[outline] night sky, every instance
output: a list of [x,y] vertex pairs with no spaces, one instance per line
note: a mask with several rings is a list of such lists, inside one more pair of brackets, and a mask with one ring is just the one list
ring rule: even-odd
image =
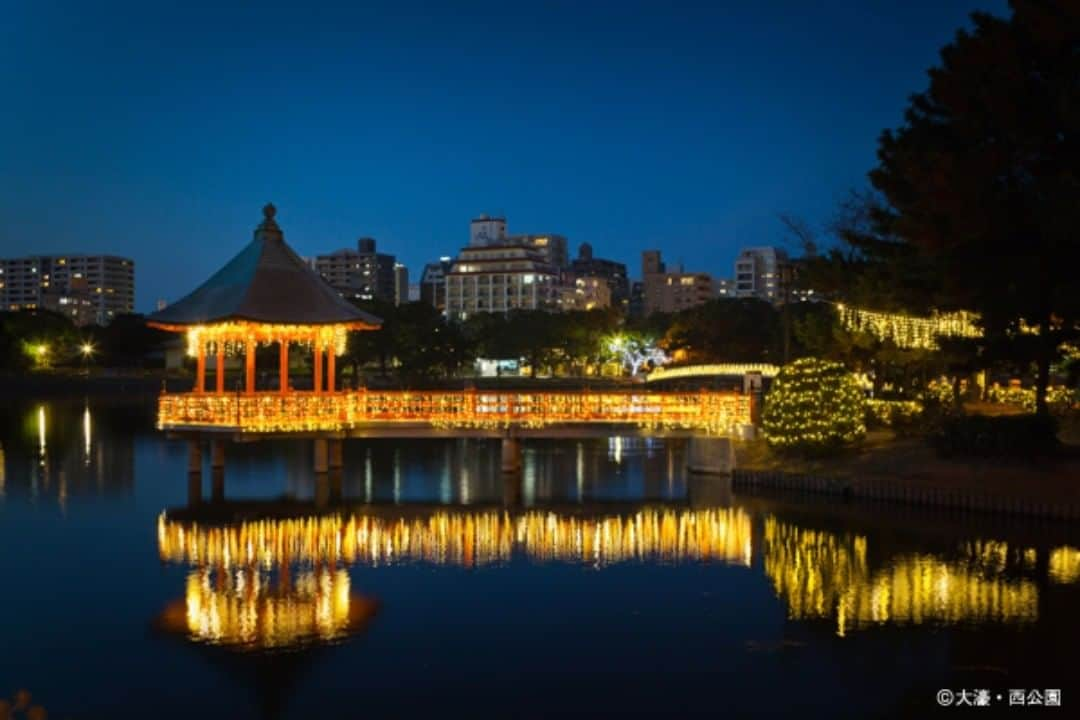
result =
[[135,258],[139,311],[151,310],[156,298],[179,299],[249,241],[263,204],[272,199],[288,241],[303,255],[333,251],[367,234],[409,266],[414,283],[424,262],[455,253],[468,240],[468,219],[482,212],[506,215],[511,233],[546,232],[568,235],[572,251],[588,240],[598,255],[624,260],[638,276],[641,249],[661,248],[667,261],[727,277],[739,246],[780,242],[783,232],[776,214],[790,212],[820,226],[849,189],[864,186],[881,129],[900,124],[907,96],[926,87],[925,71],[975,8],[1006,15],[1003,0],[768,2],[388,2],[347,8],[315,2],[246,9],[194,3],[60,3],[44,1],[7,3],[0,35],[0,256],[96,251]]

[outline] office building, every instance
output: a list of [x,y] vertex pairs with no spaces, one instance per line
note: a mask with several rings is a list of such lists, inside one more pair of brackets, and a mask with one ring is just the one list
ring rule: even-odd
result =
[[350,300],[378,300],[389,303],[396,302],[395,256],[377,252],[376,240],[366,237],[358,240],[356,250],[344,248],[327,255],[320,255],[313,259],[312,266],[343,297]]
[[78,325],[96,324],[105,325],[112,321],[117,315],[134,312],[135,286],[133,261],[127,258],[104,255],[52,255],[5,259],[0,259],[0,308],[9,311],[25,309],[47,309],[65,314]]

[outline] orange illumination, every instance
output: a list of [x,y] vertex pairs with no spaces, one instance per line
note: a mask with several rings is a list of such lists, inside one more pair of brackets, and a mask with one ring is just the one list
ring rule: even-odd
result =
[[361,428],[369,424],[424,424],[437,428],[499,429],[511,427],[538,428],[567,424],[626,424],[648,429],[687,429],[719,434],[733,431],[738,425],[750,423],[750,397],[736,392],[575,392],[493,393],[470,391],[357,391],[332,393],[324,392],[259,393],[242,396],[230,393],[163,394],[159,399],[158,426],[162,429],[225,429],[244,432],[338,431]]

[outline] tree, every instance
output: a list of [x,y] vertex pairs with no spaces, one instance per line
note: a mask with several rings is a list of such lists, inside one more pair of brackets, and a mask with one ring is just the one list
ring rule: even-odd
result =
[[629,331],[617,334],[608,340],[608,349],[622,364],[630,373],[635,378],[646,364],[656,366],[667,362],[667,354],[657,346],[654,339],[643,333]]
[[879,164],[869,177],[888,203],[892,232],[942,270],[942,289],[955,303],[980,312],[989,337],[1018,333],[1022,323],[1039,328],[1038,341],[1030,345],[1036,369],[1037,412],[1045,414],[1050,367],[1062,342],[1075,336],[1080,304],[1075,275],[1080,256],[1075,230],[1080,224],[1080,6],[1073,0],[1012,0],[1012,17],[1006,20],[981,13],[973,14],[974,30],[958,32],[954,41],[941,51],[942,65],[931,70],[929,89],[912,97],[901,128],[884,132],[879,141]]
[[736,299],[725,298],[710,301],[681,312],[675,316],[661,344],[670,352],[682,351],[688,357],[701,362],[774,362],[780,360],[782,336],[779,313],[771,304],[754,298]]
[[762,420],[767,441],[771,446],[784,450],[807,452],[830,451],[860,439],[865,435],[865,400],[854,376],[840,364],[813,358],[803,358],[784,367],[774,381],[767,396]]
[[61,314],[46,310],[26,310],[16,312],[0,313],[0,361],[5,370],[25,371],[33,367],[42,368],[69,361],[76,355],[78,334],[70,319]]

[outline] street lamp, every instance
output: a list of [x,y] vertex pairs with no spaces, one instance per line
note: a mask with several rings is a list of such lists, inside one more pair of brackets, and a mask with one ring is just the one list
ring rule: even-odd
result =
[[88,375],[88,363],[95,350],[94,344],[90,341],[84,341],[80,346],[79,350],[82,357],[84,373]]

